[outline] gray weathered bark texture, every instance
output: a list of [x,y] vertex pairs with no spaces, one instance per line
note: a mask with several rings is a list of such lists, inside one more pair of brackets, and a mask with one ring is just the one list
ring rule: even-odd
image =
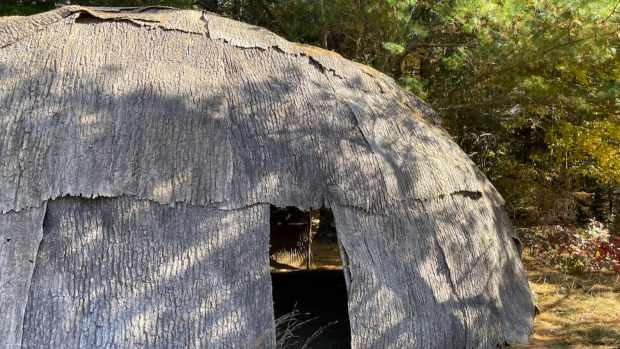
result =
[[271,281],[268,267],[269,205],[259,205],[241,210],[225,211],[180,205],[173,208],[146,201],[123,197],[111,199],[61,199],[49,203],[37,264],[32,280],[24,325],[23,348],[269,348],[274,346],[274,323],[271,296]]
[[0,348],[19,348],[21,344],[22,328],[23,319],[38,247],[42,237],[42,225],[45,212],[45,205],[39,208],[34,208],[17,213],[13,212],[0,215]]
[[[79,15],[100,15],[100,11],[76,12],[0,50],[0,97],[2,153],[0,211],[17,210],[37,205],[50,198],[72,195],[84,197],[134,195],[166,204],[176,202],[234,208],[267,201],[277,206],[319,207],[326,200],[383,214],[412,201],[463,191],[477,192],[489,186],[486,179],[476,173],[473,163],[439,128],[431,126],[421,113],[426,109],[413,106],[414,97],[406,96],[387,76],[372,77],[367,70],[333,55],[313,51],[288,42],[268,32],[206,14],[203,19],[193,11],[159,11],[149,16],[150,25],[139,26],[127,20],[132,15],[103,12],[100,18],[80,20]],[[186,22],[202,21],[203,34],[188,32]],[[24,20],[0,24],[0,28],[16,26]],[[158,30],[156,19],[161,17],[165,30]],[[180,17],[187,12],[185,21],[168,19]],[[147,15],[141,11],[134,22]],[[227,31],[229,39],[218,39]]]
[[[178,341],[200,345],[204,337],[185,337],[167,324],[195,325],[181,314],[164,316],[162,322],[142,323],[151,342],[121,325],[141,311],[162,311],[155,302],[169,306],[169,287],[154,285],[147,298],[127,298],[143,280],[130,275],[150,275],[160,260],[143,247],[154,243],[132,227],[148,227],[159,237],[167,236],[153,222],[167,226],[157,215],[180,211],[190,223],[204,217],[210,234],[218,234],[218,219],[206,217],[215,209],[243,212],[256,205],[319,207],[324,204],[337,208],[342,244],[349,255],[351,306],[355,347],[396,347],[402,343],[418,347],[450,345],[494,348],[496,344],[525,341],[534,315],[524,272],[510,237],[514,234],[503,212],[501,196],[436,122],[430,109],[383,74],[326,51],[289,42],[268,31],[206,13],[158,8],[139,10],[97,9],[69,6],[48,13],[0,20],[0,213],[21,214],[50,202],[50,223],[75,221],[76,226],[58,223],[42,255],[55,261],[38,264],[25,324],[42,332],[24,337],[24,344],[34,346],[48,341],[78,341],[99,347],[125,340],[138,346],[161,346]],[[121,242],[117,251],[103,245],[90,256],[66,252],[88,237],[91,226]],[[169,247],[155,243],[163,258],[172,259],[191,245],[208,244],[194,227],[179,220],[177,234],[190,240]],[[227,268],[236,258],[222,251],[221,262],[204,265],[201,277],[242,271]],[[255,259],[267,255],[256,236],[235,230]],[[173,284],[180,290],[192,290],[202,297],[195,284],[212,282],[183,277]],[[144,214],[125,227],[125,210],[144,205]],[[96,298],[100,293],[112,300],[123,299],[128,313],[115,313],[120,305]],[[231,215],[232,226],[248,227],[246,215]],[[77,313],[82,295],[96,315]],[[144,261],[125,268],[124,258],[132,262],[132,248]],[[118,277],[114,286],[92,273]],[[113,272],[100,267],[107,260],[117,264]],[[235,304],[245,310],[241,299],[231,299],[227,312]],[[60,197],[124,199],[85,201]],[[0,333],[19,334],[0,323]],[[262,297],[254,309],[270,307]],[[376,297],[390,306],[378,310]],[[110,331],[96,330],[102,321]],[[136,235],[135,244],[123,240]],[[180,291],[180,300],[191,301]],[[62,336],[67,329],[76,334]]]
[[387,216],[371,215],[354,208],[335,207],[334,213],[348,273],[349,291],[349,315],[351,323],[353,348],[494,348],[502,344],[526,341],[530,330],[530,317],[533,312],[527,281],[521,265],[513,262],[517,257],[510,232],[505,230],[504,212],[494,210],[485,197],[472,198],[456,194],[435,200],[419,203],[399,215]]

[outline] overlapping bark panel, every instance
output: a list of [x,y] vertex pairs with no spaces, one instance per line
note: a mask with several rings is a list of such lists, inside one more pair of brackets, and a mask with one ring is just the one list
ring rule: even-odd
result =
[[338,207],[334,210],[337,227],[344,252],[349,283],[349,314],[351,322],[353,348],[495,348],[506,343],[526,342],[532,326],[533,306],[524,271],[508,232],[504,230],[503,213],[492,210],[485,197],[472,198],[460,195],[452,195],[437,200],[422,202],[395,216],[370,215],[358,209]]
[[[62,199],[52,202],[42,253],[46,261],[37,265],[26,318],[25,346],[34,348],[52,342],[55,347],[174,346],[254,346],[273,345],[273,317],[245,302],[256,299],[270,315],[265,271],[239,265],[239,254],[256,267],[267,266],[267,202],[278,206],[319,207],[324,204],[336,206],[337,222],[348,265],[354,347],[490,347],[507,342],[525,341],[531,328],[532,307],[523,270],[515,252],[501,197],[448,135],[429,121],[430,110],[384,75],[327,52],[290,43],[265,30],[199,12],[163,10],[95,10],[71,6],[41,15],[3,20],[0,29],[0,212],[32,212],[49,200],[70,195],[96,199]],[[215,332],[198,332],[195,326],[213,328]],[[0,220],[23,219],[10,213]],[[14,329],[11,341],[20,341]]]
[[18,16],[3,18],[0,21],[0,48],[7,46],[36,33],[57,22],[68,16],[70,13],[64,9],[59,9],[57,10],[38,14],[26,17]]
[[22,333],[22,325],[33,271],[36,260],[37,250],[42,237],[42,229],[45,212],[45,204],[43,207],[30,209],[20,212],[12,212],[0,215],[0,348],[20,348]]
[[49,202],[43,237],[30,291],[24,323],[23,348],[261,348],[274,346],[274,326],[270,279],[268,266],[269,207],[262,205],[235,211],[224,211],[179,205],[173,208],[146,201],[128,198],[96,199],[67,198]]
[[[73,14],[0,50],[0,166],[0,212],[36,206],[48,199],[68,195],[87,197],[133,195],[163,203],[184,202],[196,205],[218,205],[225,208],[243,207],[258,202],[270,202],[279,206],[320,207],[324,200],[383,214],[401,206],[403,201],[433,197],[461,190],[479,191],[484,181],[474,173],[473,165],[449,137],[423,122],[423,110],[413,110],[394,82],[333,54],[320,53],[288,43],[290,53],[277,48],[287,46],[273,34],[206,14],[203,24],[210,37],[186,29],[200,26],[195,12],[96,13],[95,21],[81,21]],[[130,21],[153,21],[153,26],[140,26]],[[242,48],[234,45],[238,41],[246,41]]]

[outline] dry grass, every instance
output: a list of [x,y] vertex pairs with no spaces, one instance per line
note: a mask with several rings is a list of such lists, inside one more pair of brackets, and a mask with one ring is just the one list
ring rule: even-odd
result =
[[600,273],[578,276],[570,276],[549,268],[543,267],[536,263],[531,257],[525,256],[525,264],[528,271],[530,286],[535,294],[540,312],[535,319],[534,332],[530,338],[530,345],[522,348],[620,348],[620,280],[617,275]]
[[[342,265],[339,248],[337,244],[314,240],[312,243],[312,262],[311,269],[316,270],[342,270]],[[290,272],[294,271],[305,270],[306,266],[297,267],[287,264],[283,261],[280,263],[270,260],[270,272]]]
[[296,308],[292,311],[279,317],[275,320],[276,328],[276,349],[288,349],[293,348],[308,349],[317,342],[320,342],[321,336],[327,328],[336,324],[339,321],[333,321],[320,327],[316,330],[308,337],[299,342],[298,332],[301,332],[304,326],[318,319],[318,317],[313,317],[309,318],[303,316],[309,314],[302,314]]
[[313,268],[320,269],[337,270],[342,269],[342,262],[340,256],[339,246],[335,243],[327,243],[319,241],[314,241],[312,246],[313,256]]
[[[536,296],[538,308],[540,312],[535,319],[534,332],[530,338],[530,345],[518,347],[523,348],[608,348],[620,349],[620,276],[609,273],[597,273],[579,276],[567,275],[556,270],[537,263],[534,258],[525,254],[524,260],[532,290]],[[321,269],[334,269],[341,268],[339,252],[336,244],[321,244],[312,245],[314,250],[315,267]]]

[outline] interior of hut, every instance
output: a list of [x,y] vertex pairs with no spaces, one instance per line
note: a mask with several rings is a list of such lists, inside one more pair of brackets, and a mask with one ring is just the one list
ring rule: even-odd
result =
[[347,307],[347,291],[332,210],[325,208],[304,210],[294,207],[279,207],[271,206],[270,263],[278,344],[279,348],[350,348],[350,330]]

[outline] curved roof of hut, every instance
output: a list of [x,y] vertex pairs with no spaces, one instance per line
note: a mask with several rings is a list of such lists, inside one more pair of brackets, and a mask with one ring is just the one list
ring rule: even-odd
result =
[[[263,256],[268,243],[268,205],[308,207],[333,206],[348,280],[349,303],[353,347],[391,346],[488,347],[526,341],[532,325],[533,307],[525,275],[510,236],[514,233],[502,207],[502,198],[468,158],[433,119],[432,111],[385,75],[324,50],[291,43],[266,30],[197,11],[182,11],[165,8],[110,9],[69,6],[36,16],[0,19],[0,234],[27,231],[17,255],[12,248],[0,261],[10,280],[34,280],[20,283],[4,282],[6,320],[10,343],[37,343],[36,331],[24,331],[33,338],[22,342],[20,321],[53,311],[27,311],[24,296],[17,303],[11,295],[31,295],[23,287],[37,290],[54,268],[45,257],[34,275],[32,264],[23,262],[41,246],[42,255],[59,256],[66,250],[53,244],[39,244],[47,208],[51,233],[79,234],[56,217],[82,215],[85,227],[104,215],[109,228],[127,212],[136,217],[131,224],[143,223],[158,234],[182,232],[180,239],[199,247],[209,244],[209,240],[182,238],[204,233],[194,228],[198,219],[214,229],[213,236],[225,236],[249,256]],[[265,312],[247,315],[259,334],[270,328],[271,315]],[[262,277],[258,287],[239,284],[244,290],[269,297],[268,278]],[[44,203],[62,196],[122,197],[84,203],[73,199]],[[249,293],[236,294],[234,299],[226,292],[206,295],[217,300],[230,297],[229,309]],[[267,274],[267,269],[240,259],[251,275]],[[229,266],[223,268],[207,260],[202,266],[216,272],[230,273]],[[221,254],[220,248],[206,248],[217,261],[237,254]],[[188,213],[168,207],[178,202],[196,206]],[[233,272],[235,284],[246,270],[240,267]],[[106,264],[106,258],[90,257],[88,263]],[[134,254],[133,245],[126,243],[124,253]],[[172,230],[182,222],[192,228]],[[108,240],[84,238],[105,245]],[[116,263],[132,265],[119,256]],[[176,216],[169,223],[165,211]],[[46,284],[40,294],[48,294]]]
[[165,8],[117,9],[68,6],[30,17],[11,17],[0,22],[0,212],[17,211],[66,195],[90,197],[130,195],[167,204],[178,202],[224,208],[237,208],[263,202],[304,207],[338,204],[384,215],[414,203],[452,195],[486,196],[495,205],[501,205],[503,200],[466,155],[434,121],[432,111],[418,99],[402,90],[392,79],[371,68],[349,61],[332,52],[287,41],[267,30],[198,11],[184,11]]

